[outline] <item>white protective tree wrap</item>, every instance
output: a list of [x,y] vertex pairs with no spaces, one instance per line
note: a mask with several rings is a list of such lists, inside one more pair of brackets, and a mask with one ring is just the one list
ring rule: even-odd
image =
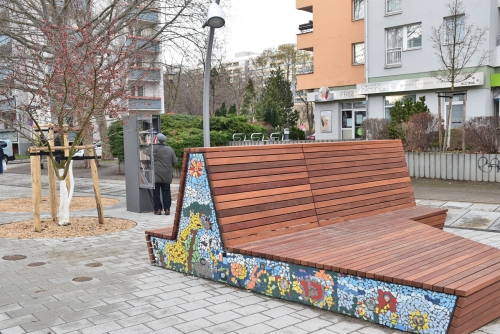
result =
[[[70,179],[70,186],[69,195],[67,187],[65,180],[59,180],[60,186],[60,197],[59,218],[59,225],[61,226],[70,225],[69,218],[69,209],[73,194],[74,190],[74,181],[72,167],[73,169],[73,161],[71,161],[69,167],[68,171],[68,175]],[[58,171],[60,178],[64,173],[64,169],[59,169]]]

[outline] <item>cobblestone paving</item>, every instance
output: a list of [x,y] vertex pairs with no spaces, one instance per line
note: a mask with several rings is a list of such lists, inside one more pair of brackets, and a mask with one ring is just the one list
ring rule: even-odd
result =
[[[308,307],[251,293],[207,280],[185,275],[149,265],[149,261],[144,234],[145,230],[173,225],[173,216],[157,216],[150,214],[136,214],[125,211],[124,197],[116,196],[121,202],[105,209],[105,216],[131,219],[138,223],[134,229],[118,233],[93,237],[49,240],[0,240],[0,330],[1,334],[34,333],[44,334],[81,333],[240,333],[290,333],[335,333],[376,334],[401,332],[370,324],[326,311],[313,309]],[[449,232],[500,248],[500,234],[488,232],[448,229]],[[7,178],[0,175],[0,199],[31,196],[30,190],[22,187],[6,186]],[[0,222],[5,223],[26,219],[20,214],[1,214]],[[494,322],[481,329],[478,333],[500,333],[500,324]],[[18,261],[1,260],[2,256],[14,254],[26,255],[26,259]],[[94,210],[82,210],[72,215],[96,216]],[[91,281],[78,283],[72,280],[77,277],[92,277]],[[46,262],[43,266],[31,267],[27,265],[36,262]],[[84,265],[97,262],[102,263],[100,267],[88,267]]]

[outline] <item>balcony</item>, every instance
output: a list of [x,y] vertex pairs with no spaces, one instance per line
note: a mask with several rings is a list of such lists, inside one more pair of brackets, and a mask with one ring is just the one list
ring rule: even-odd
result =
[[[157,10],[151,9],[150,9],[142,11],[137,17],[138,20],[150,22],[159,22],[159,13]],[[133,11],[133,14],[137,14],[139,11],[139,9],[137,9]]]
[[161,79],[161,72],[160,68],[154,68],[138,67],[134,66],[130,68],[129,77],[129,79],[134,81],[138,80],[145,81],[160,81]]
[[298,73],[299,75],[312,74],[314,73],[314,65],[307,65],[309,66],[304,66],[298,69]]
[[386,54],[386,66],[391,67],[395,66],[393,67],[401,66],[402,64],[402,48],[390,48],[392,49],[387,49]]
[[5,55],[11,55],[12,53],[12,40],[10,37],[6,36],[0,36],[0,54]]
[[310,33],[313,32],[313,21],[309,21],[308,23],[299,25],[299,28],[300,34]]
[[146,97],[130,96],[129,99],[129,109],[132,110],[161,110],[162,108],[162,98],[158,97]]
[[8,112],[14,110],[14,109],[16,105],[16,99],[14,98],[9,98],[7,99],[0,99],[0,112]]
[[158,40],[154,40],[150,42],[148,42],[149,38],[145,37],[132,36],[128,35],[127,38],[126,42],[126,46],[133,46],[134,48],[138,48],[143,46],[146,44],[148,45],[143,49],[147,52],[155,53],[159,53],[160,51],[160,43]]

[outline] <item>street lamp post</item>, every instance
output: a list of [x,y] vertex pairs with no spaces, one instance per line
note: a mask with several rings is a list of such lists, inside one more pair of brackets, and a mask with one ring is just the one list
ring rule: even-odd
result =
[[210,5],[207,16],[207,21],[204,23],[203,28],[210,27],[207,49],[205,67],[204,84],[203,107],[203,123],[204,143],[204,147],[210,147],[209,108],[209,88],[210,82],[211,60],[213,41],[216,28],[222,28],[225,24],[225,19],[219,5],[221,0],[215,0],[215,2]]
[[[176,74],[177,73],[172,72],[168,72],[167,75],[169,82],[170,86],[169,93],[169,111],[173,113],[174,108],[174,104],[172,100],[172,94],[174,78]],[[171,108],[173,109],[170,109]]]

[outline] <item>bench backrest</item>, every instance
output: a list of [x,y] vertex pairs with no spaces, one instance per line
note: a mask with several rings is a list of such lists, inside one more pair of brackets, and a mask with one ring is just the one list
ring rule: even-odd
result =
[[223,240],[227,246],[253,241],[290,232],[304,230],[318,226],[315,209],[304,156],[302,145],[279,145],[281,146],[255,147],[249,146],[236,148],[232,147],[222,151],[205,153],[205,159],[213,196]]
[[400,141],[324,143],[229,147],[188,149],[187,151],[204,153],[208,174],[223,240],[227,247],[320,226],[408,207],[415,206],[413,191],[407,168],[403,149]]
[[391,211],[416,205],[402,145],[400,141],[390,141],[368,142],[352,142],[332,144],[320,144],[304,145],[303,148],[316,209],[320,225],[330,224],[367,216]]

